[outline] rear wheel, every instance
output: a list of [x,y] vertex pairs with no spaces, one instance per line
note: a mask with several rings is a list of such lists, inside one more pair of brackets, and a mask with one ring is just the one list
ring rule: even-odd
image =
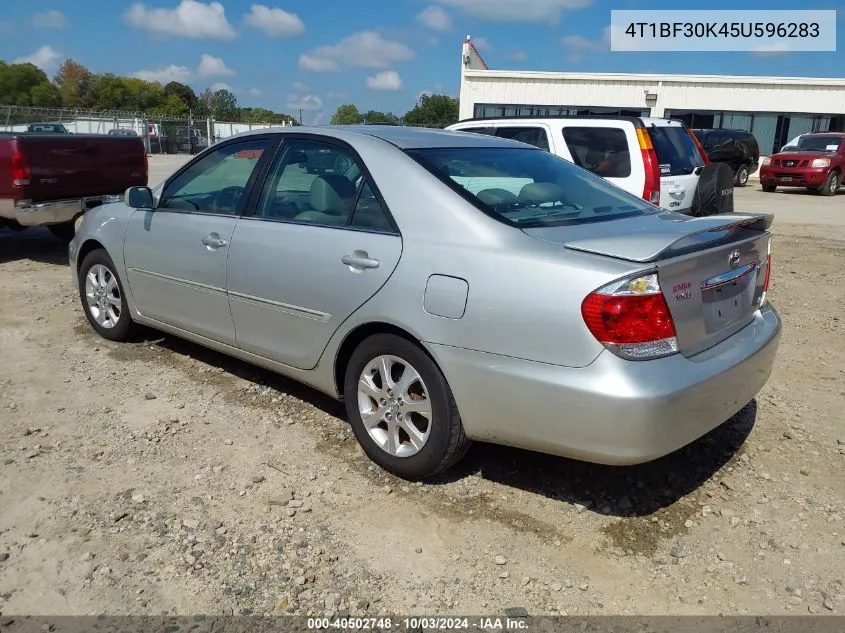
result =
[[768,184],[763,184],[761,189],[765,192],[770,192],[768,193],[775,192],[777,188],[777,186],[776,185]]
[[47,225],[47,228],[54,236],[64,242],[69,243],[73,238],[75,234],[75,221],[71,221],[58,224]]
[[445,378],[432,360],[422,349],[405,339],[394,335],[380,334],[365,339],[353,353],[346,369],[344,391],[347,414],[356,438],[369,458],[386,470],[404,479],[415,481],[433,476],[451,467],[465,455],[470,443],[464,432],[456,404]]
[[836,194],[841,182],[839,172],[833,171],[828,176],[820,191],[821,195],[828,196],[832,196]]
[[741,187],[746,186],[749,178],[749,170],[748,165],[743,164],[739,166],[736,173],[735,180],[736,185]]
[[131,318],[122,283],[115,271],[116,267],[104,249],[95,249],[84,258],[79,271],[79,292],[85,314],[90,324],[99,335],[111,341],[123,341],[129,339],[135,329],[135,325]]

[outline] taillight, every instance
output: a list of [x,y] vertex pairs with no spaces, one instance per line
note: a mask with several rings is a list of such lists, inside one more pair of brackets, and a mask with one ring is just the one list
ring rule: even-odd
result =
[[763,289],[762,295],[760,301],[761,308],[766,302],[770,284],[772,263],[771,248],[771,240],[770,238],[768,245],[766,262],[765,266],[766,266]]
[[588,295],[582,303],[581,312],[586,326],[599,342],[615,354],[631,360],[647,360],[678,353],[675,325],[665,298],[660,288],[656,273],[642,276],[620,280],[607,285]]
[[29,186],[31,177],[30,168],[28,162],[24,153],[17,149],[12,156],[11,161],[11,179],[13,188],[18,189]]
[[643,195],[642,197],[649,202],[656,205],[660,205],[660,174],[658,160],[650,137],[646,129],[642,128],[637,128],[637,135],[640,148],[645,169],[645,179]]
[[705,166],[709,165],[710,161],[708,156],[706,152],[694,133],[691,129],[687,129],[687,130],[693,141],[696,147],[700,153],[703,159]]

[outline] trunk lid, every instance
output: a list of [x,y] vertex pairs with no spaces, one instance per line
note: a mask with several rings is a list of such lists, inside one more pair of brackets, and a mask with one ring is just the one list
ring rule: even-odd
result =
[[17,139],[19,149],[25,154],[31,173],[30,185],[25,193],[27,198],[33,202],[41,202],[116,194],[121,194],[129,187],[147,185],[147,170],[144,144],[141,138],[99,135],[20,135]]
[[692,356],[722,341],[749,323],[763,302],[773,215],[766,214],[727,214],[697,218],[671,213],[662,213],[630,219],[573,226],[532,228],[523,230],[534,237],[560,243],[567,249],[642,264],[645,269],[655,269],[675,324],[680,352],[686,356]]

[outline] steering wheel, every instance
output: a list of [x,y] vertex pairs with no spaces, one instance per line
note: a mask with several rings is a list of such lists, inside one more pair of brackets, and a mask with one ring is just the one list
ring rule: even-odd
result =
[[218,191],[214,198],[212,205],[212,212],[224,214],[235,214],[240,200],[245,190],[242,186],[229,186]]

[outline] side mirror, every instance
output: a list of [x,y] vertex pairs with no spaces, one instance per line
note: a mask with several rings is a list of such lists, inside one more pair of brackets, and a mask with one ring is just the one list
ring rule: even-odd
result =
[[155,208],[153,195],[150,187],[132,187],[126,190],[124,198],[126,204],[130,207],[143,210],[152,210]]

